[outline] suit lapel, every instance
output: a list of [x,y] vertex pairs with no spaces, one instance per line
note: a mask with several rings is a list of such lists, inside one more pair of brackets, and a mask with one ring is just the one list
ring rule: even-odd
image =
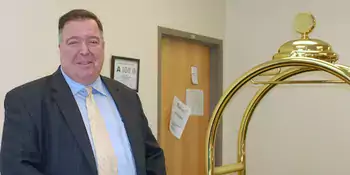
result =
[[135,113],[133,107],[129,104],[128,103],[128,97],[124,95],[118,87],[116,83],[104,77],[102,77],[102,79],[108,90],[112,96],[120,114],[122,120],[128,136],[135,162],[136,168],[138,174],[142,174],[140,171],[145,167],[141,166],[145,163],[141,157],[144,153],[143,152],[142,147],[138,147],[143,144],[142,136],[141,136],[139,132],[134,132],[140,130],[139,126],[134,122],[138,121],[139,116],[135,116]]
[[92,149],[86,130],[85,126],[83,122],[81,114],[73,96],[69,87],[59,69],[53,75],[52,87],[53,95],[54,100],[56,101],[67,123],[80,147],[91,167],[97,174],[97,171]]

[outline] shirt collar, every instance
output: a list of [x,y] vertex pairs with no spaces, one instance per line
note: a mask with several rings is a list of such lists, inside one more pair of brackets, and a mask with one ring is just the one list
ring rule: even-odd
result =
[[[64,72],[60,66],[60,69],[64,78],[69,86],[73,94],[73,95],[77,95],[76,94],[84,89],[85,89],[86,86],[77,82],[72,79],[66,74]],[[96,81],[89,85],[90,86],[93,88],[93,93],[99,93],[105,96],[107,94],[100,76],[99,76]]]

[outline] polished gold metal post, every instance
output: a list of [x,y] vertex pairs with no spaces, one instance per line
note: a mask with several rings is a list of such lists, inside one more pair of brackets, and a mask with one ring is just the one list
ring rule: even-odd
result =
[[[205,153],[207,158],[206,165],[206,175],[213,175],[226,174],[236,172],[240,175],[246,175],[246,158],[245,154],[246,136],[249,123],[256,108],[259,103],[268,92],[278,84],[291,84],[326,83],[345,83],[350,85],[350,67],[336,63],[338,59],[337,55],[331,50],[331,46],[320,40],[312,39],[307,35],[311,32],[315,25],[315,19],[310,13],[302,13],[297,16],[296,29],[303,37],[299,40],[294,40],[283,45],[273,59],[264,63],[257,65],[233,82],[220,99],[214,110],[208,126],[206,142],[206,148]],[[263,82],[264,86],[259,89],[247,107],[241,122],[238,138],[237,147],[237,163],[228,165],[224,165],[219,167],[215,167],[215,155],[215,140],[218,127],[220,121],[225,108],[233,97],[242,87],[255,78],[275,70],[281,70],[286,68],[289,68],[274,75],[270,80]],[[338,80],[293,80],[287,81],[287,79],[299,74],[312,71],[321,71],[332,75]]]

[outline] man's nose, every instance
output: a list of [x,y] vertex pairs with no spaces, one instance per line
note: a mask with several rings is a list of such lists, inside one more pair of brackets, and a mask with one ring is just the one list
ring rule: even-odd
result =
[[90,52],[89,48],[85,42],[82,42],[81,47],[80,54],[84,55],[88,55]]

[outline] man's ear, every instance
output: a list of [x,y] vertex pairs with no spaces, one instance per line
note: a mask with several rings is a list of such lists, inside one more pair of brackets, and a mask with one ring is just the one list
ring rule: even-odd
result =
[[62,47],[61,46],[62,40],[62,35],[63,34],[59,33],[58,38],[58,48]]

